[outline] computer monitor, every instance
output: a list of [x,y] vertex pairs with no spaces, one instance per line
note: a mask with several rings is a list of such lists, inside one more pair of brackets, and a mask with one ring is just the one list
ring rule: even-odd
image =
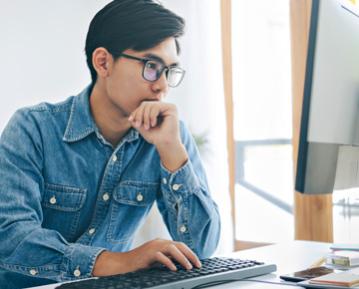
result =
[[359,76],[359,0],[312,0],[312,6],[303,102],[295,188],[298,192],[310,194],[332,193],[334,189],[341,189],[355,187],[359,187]]

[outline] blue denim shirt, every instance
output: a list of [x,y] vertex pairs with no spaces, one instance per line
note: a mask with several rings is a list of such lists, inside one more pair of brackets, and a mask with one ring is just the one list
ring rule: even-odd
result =
[[155,201],[173,239],[185,243],[202,258],[209,257],[214,251],[219,240],[220,220],[217,208],[209,193],[206,178],[194,140],[181,121],[180,126],[181,138],[190,158],[184,166],[172,173],[163,167],[155,147],[145,141],[135,129],[130,129],[115,148],[105,140],[94,123],[89,104],[90,87],[81,93],[57,104],[43,103],[33,107],[18,110],[11,119],[1,136],[0,145],[0,279],[1,289],[6,283],[9,288],[33,286],[54,281],[64,281],[90,277],[97,257],[102,250],[129,251],[135,232],[148,213]]

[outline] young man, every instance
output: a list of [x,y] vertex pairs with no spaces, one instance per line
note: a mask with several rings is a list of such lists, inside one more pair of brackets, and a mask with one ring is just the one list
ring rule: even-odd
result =
[[[220,222],[217,208],[210,196],[204,171],[193,138],[178,118],[176,106],[162,102],[169,88],[179,85],[185,73],[178,65],[179,46],[177,38],[183,34],[184,20],[153,0],[118,0],[110,3],[97,13],[90,25],[86,42],[87,62],[91,72],[92,84],[78,95],[57,104],[45,103],[17,111],[8,124],[1,137],[0,146],[0,288],[20,288],[49,283],[122,273],[148,267],[156,261],[175,271],[174,259],[188,269],[201,266],[199,259],[209,257],[214,251],[219,240]],[[153,240],[131,250],[131,242],[135,232],[155,201],[173,240]]]

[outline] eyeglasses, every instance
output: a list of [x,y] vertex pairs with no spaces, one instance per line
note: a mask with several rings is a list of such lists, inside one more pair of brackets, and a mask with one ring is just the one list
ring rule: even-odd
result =
[[143,62],[143,67],[142,76],[146,81],[154,82],[158,80],[161,76],[163,72],[165,72],[168,85],[171,87],[177,87],[182,81],[186,71],[179,67],[175,66],[166,66],[162,63],[158,61],[148,58],[142,58],[122,53],[120,56],[131,59]]

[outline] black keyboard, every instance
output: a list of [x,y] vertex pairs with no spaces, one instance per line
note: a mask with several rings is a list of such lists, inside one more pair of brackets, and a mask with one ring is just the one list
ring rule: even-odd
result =
[[158,289],[162,288],[181,289],[189,289],[200,285],[209,284],[219,284],[223,282],[242,279],[270,273],[276,271],[276,266],[272,264],[263,264],[265,263],[249,260],[242,260],[230,258],[215,258],[201,260],[203,266],[199,269],[195,268],[187,270],[177,264],[177,271],[171,271],[163,266],[141,270],[134,272],[106,277],[95,278],[63,284],[55,288],[58,289],[136,289],[149,288]]

